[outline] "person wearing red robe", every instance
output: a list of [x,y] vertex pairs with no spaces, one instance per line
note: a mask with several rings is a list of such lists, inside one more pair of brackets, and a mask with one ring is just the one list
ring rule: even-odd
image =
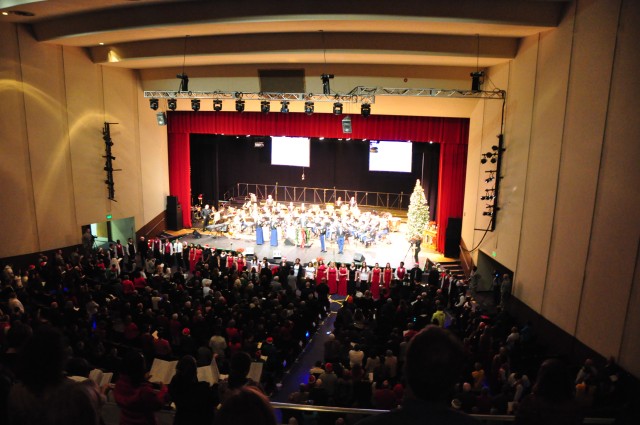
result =
[[349,271],[345,264],[346,263],[342,263],[338,270],[338,295],[343,296],[347,296],[347,286]]
[[318,286],[321,282],[323,278],[327,278],[327,267],[324,263],[323,260],[319,260],[317,269],[316,274],[316,283]]
[[329,287],[329,294],[333,294],[337,293],[337,284],[338,270],[336,267],[334,262],[330,262],[329,267],[328,267],[326,272],[327,278],[327,283]]
[[236,261],[236,265],[238,273],[242,273],[242,272],[244,269],[246,262],[245,264],[245,260],[242,254],[238,254],[237,260]]
[[390,263],[387,263],[383,271],[383,280],[384,292],[387,297],[389,296],[390,292],[390,286],[393,276],[393,271],[390,265]]
[[194,273],[197,261],[196,256],[197,258],[197,252],[198,248],[192,245],[189,251],[189,258],[188,256],[189,262],[189,269],[191,273]]
[[378,300],[380,297],[380,289],[382,274],[382,270],[377,262],[375,265],[371,272],[371,285],[370,289],[372,296],[373,300]]

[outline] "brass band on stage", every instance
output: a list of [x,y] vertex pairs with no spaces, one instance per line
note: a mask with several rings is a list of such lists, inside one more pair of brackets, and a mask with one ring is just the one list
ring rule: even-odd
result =
[[[210,218],[210,224],[206,230],[232,236],[254,233],[258,225],[263,228],[267,233],[276,229],[278,240],[287,240],[292,244],[302,246],[322,235],[330,240],[340,237],[353,238],[367,245],[384,240],[390,231],[398,231],[400,218],[393,218],[389,212],[361,211],[355,202],[343,202],[339,200],[334,204],[320,205],[303,203],[296,205],[291,201],[287,204],[275,201],[271,196],[259,203],[254,195],[248,198],[242,206],[237,208],[227,204],[218,210],[213,209]],[[197,205],[194,211],[194,216],[200,212]]]

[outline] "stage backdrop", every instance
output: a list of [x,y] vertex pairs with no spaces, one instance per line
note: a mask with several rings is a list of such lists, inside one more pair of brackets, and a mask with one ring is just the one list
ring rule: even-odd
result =
[[[274,135],[285,136],[344,138],[341,122],[343,117],[330,114],[276,113],[264,114],[257,112],[236,113],[232,112],[174,112],[168,111],[168,122],[170,194],[178,197],[183,209],[183,225],[191,228],[191,215],[187,213],[191,209],[190,158],[190,134],[197,134],[270,136]],[[461,217],[463,204],[469,120],[465,118],[414,117],[373,115],[367,118],[352,114],[353,139],[386,140],[410,140],[414,142],[434,142],[440,144],[439,186],[436,213],[436,220],[439,226],[437,245],[439,252],[444,249],[446,226],[449,217]],[[275,179],[267,183],[272,184],[279,180]],[[319,170],[327,168],[322,163]]]
[[[202,192],[205,202],[215,204],[237,183],[276,184],[286,186],[345,189],[350,191],[404,193],[402,208],[408,208],[410,195],[417,179],[421,179],[430,208],[431,220],[436,218],[440,148],[440,144],[418,143],[413,145],[412,166],[412,173],[386,172],[369,172],[369,142],[359,140],[311,139],[310,148],[310,167],[304,169],[305,181],[301,181],[302,167],[271,165],[271,143],[269,137],[262,137],[265,146],[257,149],[254,145],[255,138],[228,136],[192,134],[190,138],[191,160],[191,181],[192,203],[198,194]],[[424,156],[424,177],[422,173],[422,162]]]

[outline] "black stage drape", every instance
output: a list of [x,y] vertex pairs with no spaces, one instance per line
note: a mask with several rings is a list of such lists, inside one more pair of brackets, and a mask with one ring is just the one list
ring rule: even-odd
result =
[[194,197],[202,193],[206,202],[217,203],[223,193],[237,183],[262,183],[270,185],[277,183],[281,186],[297,186],[341,189],[376,192],[405,193],[406,197],[404,208],[408,206],[409,197],[415,185],[416,179],[420,179],[426,194],[430,209],[431,219],[434,220],[437,209],[440,145],[436,143],[413,143],[412,173],[384,172],[372,172],[368,171],[369,142],[360,140],[312,139],[310,146],[310,167],[304,169],[305,181],[301,180],[303,168],[271,165],[271,145],[267,137],[263,148],[255,148],[253,138],[204,134],[190,134],[191,179],[192,193]]

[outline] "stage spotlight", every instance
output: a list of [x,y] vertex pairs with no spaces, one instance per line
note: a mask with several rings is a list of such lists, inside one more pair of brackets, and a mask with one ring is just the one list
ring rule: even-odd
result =
[[492,157],[490,161],[491,163],[495,164],[497,162],[497,158],[496,157]]
[[489,216],[489,217],[493,216],[493,212],[489,211],[486,211],[481,215],[485,216]]
[[361,115],[365,118],[369,116],[370,116],[371,110],[371,105],[368,103],[363,103],[361,106]]
[[335,102],[333,105],[333,114],[336,115],[341,115],[343,112],[343,107],[342,103],[338,102]]
[[289,111],[289,101],[281,101],[281,108],[280,112],[283,113],[288,113]]
[[177,100],[172,98],[170,99],[169,99],[167,103],[168,107],[169,110],[174,111],[176,110],[177,106]]
[[219,99],[215,99],[213,102],[213,110],[217,112],[221,111],[222,109],[222,100]]
[[486,157],[483,156],[481,160],[481,164],[486,164],[487,160]]
[[481,79],[484,75],[484,71],[475,71],[477,72],[473,72],[469,75],[472,77],[472,91],[480,91],[482,87],[480,87],[483,82]]
[[241,99],[237,99],[235,103],[235,108],[237,112],[243,112],[245,107],[245,101]]
[[159,100],[154,98],[149,100],[150,108],[155,111],[156,110],[158,110],[159,106]]
[[200,100],[198,99],[192,99],[191,102],[191,109],[195,112],[199,111],[200,109]]
[[314,102],[310,101],[306,101],[305,104],[304,110],[306,115],[312,115],[314,111]]
[[181,80],[179,91],[182,92],[186,92],[188,91],[188,87],[189,79],[187,75],[187,74],[182,73],[184,74],[179,74],[175,76]]
[[331,90],[330,89],[330,79],[334,79],[334,74],[322,74],[321,77],[323,88],[323,94],[326,95],[330,94]]
[[265,100],[263,101],[261,101],[261,112],[266,114],[270,112],[270,102]]

